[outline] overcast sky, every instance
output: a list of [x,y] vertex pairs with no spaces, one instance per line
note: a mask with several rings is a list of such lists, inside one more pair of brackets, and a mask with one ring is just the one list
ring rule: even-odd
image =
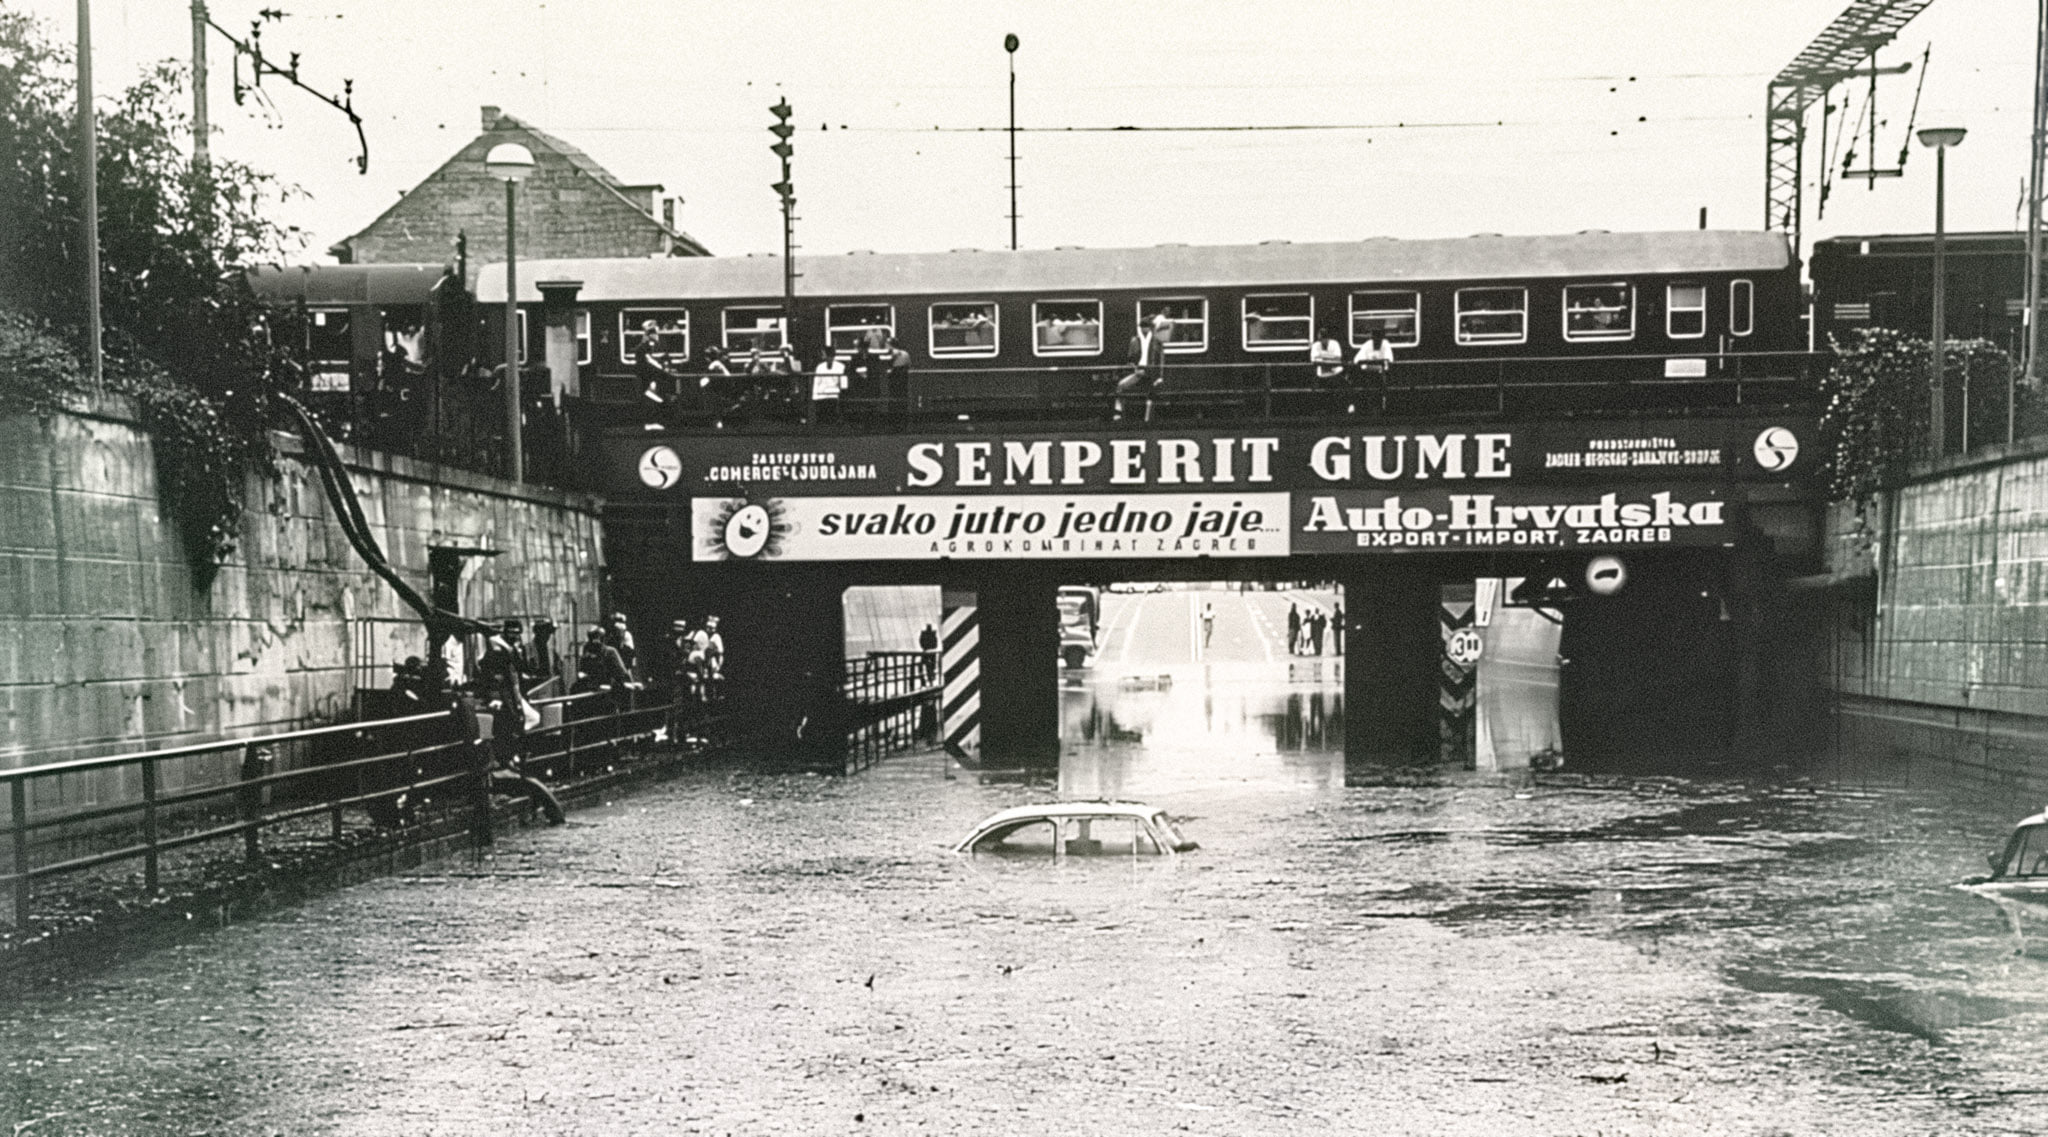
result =
[[[1020,244],[1097,246],[1693,228],[1704,206],[1714,228],[1762,227],[1765,84],[1847,5],[1847,0],[1528,0],[1049,2],[554,0],[211,0],[214,20],[241,36],[263,6],[290,13],[263,32],[266,51],[302,53],[302,78],[325,91],[352,77],[371,148],[368,175],[355,173],[356,139],[342,115],[275,80],[237,107],[227,42],[211,38],[216,148],[304,188],[286,218],[308,231],[308,259],[364,226],[477,132],[480,104],[494,104],[581,147],[626,183],[659,182],[686,199],[679,224],[718,254],[780,251],[768,106],[785,95],[797,110],[798,243],[807,254],[1005,247],[1009,241],[1005,33],[1016,33]],[[1913,73],[1879,83],[1877,164],[1895,167],[1930,44],[1917,125],[1965,125],[1971,134],[1948,164],[1950,230],[2015,228],[2026,165],[2035,5],[2014,0],[1940,0],[1908,26],[1879,62],[1913,61]],[[1915,146],[1902,179],[1835,182],[1822,219],[1812,215],[1822,155],[1809,143],[1806,235],[1931,230],[1935,162]],[[190,58],[190,21],[185,0],[92,0],[97,85],[108,94],[150,60]],[[58,40],[76,35],[75,0],[0,0],[39,14]],[[1838,91],[1839,122],[1863,119],[1866,86]],[[1202,132],[1148,129],[1195,126],[1336,128]],[[1865,119],[1855,164],[1870,158]]]

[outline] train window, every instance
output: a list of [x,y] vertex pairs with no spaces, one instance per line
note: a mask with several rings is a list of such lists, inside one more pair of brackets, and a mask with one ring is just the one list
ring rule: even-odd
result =
[[851,352],[865,339],[871,351],[884,351],[895,332],[894,306],[883,304],[827,306],[828,341],[840,352]]
[[1526,341],[1527,292],[1520,288],[1477,288],[1460,290],[1455,294],[1456,316],[1456,341],[1461,344],[1500,343],[1521,343]]
[[1420,293],[1409,291],[1352,292],[1350,300],[1351,336],[1353,347],[1367,342],[1375,331],[1382,333],[1388,346],[1413,347],[1419,343]]
[[998,349],[998,310],[994,302],[955,302],[930,305],[929,350],[933,357],[994,356]]
[[1293,349],[1305,347],[1312,341],[1314,316],[1313,297],[1306,294],[1247,295],[1243,301],[1243,342],[1247,351]]
[[307,312],[306,331],[306,356],[308,364],[309,390],[348,392],[354,352],[351,311],[345,309],[312,309]]
[[663,364],[686,361],[690,356],[689,312],[682,308],[627,308],[619,313],[619,355],[621,364],[635,363],[644,346]]
[[1035,302],[1033,306],[1034,354],[1041,356],[1091,356],[1101,354],[1103,348],[1102,303],[1095,300],[1056,300]]
[[1746,278],[1730,281],[1730,299],[1729,332],[1735,336],[1748,336],[1754,331],[1753,283]]
[[586,309],[578,309],[575,314],[574,331],[576,346],[576,357],[578,365],[589,365],[593,360],[592,322],[590,312]]
[[1625,340],[1633,337],[1632,289],[1627,283],[1566,285],[1563,292],[1564,316],[1564,338],[1569,341]]
[[1672,284],[1667,286],[1667,334],[1669,338],[1697,338],[1705,335],[1706,319],[1706,290],[1702,284]]
[[1138,326],[1147,325],[1155,315],[1165,315],[1174,327],[1166,348],[1167,354],[1192,354],[1207,351],[1207,299],[1198,297],[1139,299],[1136,309]]
[[724,348],[729,353],[777,352],[784,344],[785,323],[780,307],[728,307],[722,311]]

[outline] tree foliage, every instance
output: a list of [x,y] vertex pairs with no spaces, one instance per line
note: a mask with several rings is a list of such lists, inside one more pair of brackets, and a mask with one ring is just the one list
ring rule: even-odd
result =
[[[243,271],[258,260],[279,259],[297,244],[296,233],[269,220],[268,209],[289,192],[272,178],[236,162],[216,162],[203,177],[192,169],[184,71],[165,62],[116,99],[97,100],[102,323],[107,388],[135,399],[155,446],[161,495],[196,566],[210,569],[233,550],[248,475],[269,470],[267,379],[273,359],[261,312]],[[0,10],[0,371],[0,409],[45,414],[83,391],[87,339],[80,169],[71,56],[26,15]]]
[[[1931,447],[1931,349],[1929,341],[1882,327],[1854,331],[1831,342],[1834,358],[1821,386],[1825,404],[1821,424],[1830,500],[1855,503],[1860,513],[1878,493],[1901,484],[1912,464],[1935,457]],[[1967,423],[1969,446],[2005,441],[2008,392],[2015,394],[2017,432],[2024,437],[2042,428],[2040,401],[2035,392],[2013,385],[2014,362],[2007,352],[1986,340],[1950,340],[1944,354],[1944,453],[1960,453]]]

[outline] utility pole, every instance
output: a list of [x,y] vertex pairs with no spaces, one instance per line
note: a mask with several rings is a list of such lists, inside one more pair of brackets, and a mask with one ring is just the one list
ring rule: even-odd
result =
[[194,171],[202,183],[206,181],[210,168],[210,129],[208,113],[208,78],[206,48],[206,35],[209,18],[205,0],[191,0],[192,34],[192,62]]
[[79,142],[82,213],[81,221],[86,273],[85,285],[89,367],[90,380],[95,394],[102,392],[104,383],[97,186],[96,118],[93,103],[92,57],[90,30],[90,0],[77,0],[77,124]]
[[[2031,135],[2030,169],[2028,183],[2026,313],[2026,337],[2024,355],[2025,385],[2029,391],[2038,391],[2041,372],[2039,361],[2041,339],[2040,320],[2042,303],[2041,282],[2044,151],[2048,151],[2048,0],[2040,0],[2037,24],[2036,66]],[[2007,444],[2016,439],[2016,389],[2009,385],[2007,404]]]
[[793,147],[790,141],[795,129],[789,120],[794,111],[783,97],[769,108],[778,121],[768,128],[779,139],[770,149],[781,161],[781,179],[772,186],[780,198],[784,224],[783,258],[784,274],[783,345],[793,347],[795,292],[795,279],[793,228],[795,201],[791,167]]

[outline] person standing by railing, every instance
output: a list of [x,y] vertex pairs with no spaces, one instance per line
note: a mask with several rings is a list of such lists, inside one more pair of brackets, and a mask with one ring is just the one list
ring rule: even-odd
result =
[[1160,312],[1132,338],[1129,349],[1130,372],[1117,383],[1112,421],[1122,421],[1125,413],[1125,395],[1143,394],[1144,399],[1144,422],[1152,419],[1155,395],[1163,385],[1165,351],[1172,338],[1172,321]]
[[1353,366],[1358,375],[1360,389],[1355,396],[1356,400],[1347,406],[1347,413],[1356,413],[1362,404],[1368,414],[1384,414],[1387,383],[1394,357],[1394,349],[1387,340],[1384,329],[1374,328],[1367,341],[1361,344],[1353,358]]
[[1332,409],[1346,405],[1342,384],[1345,363],[1343,346],[1331,329],[1325,328],[1309,348],[1309,358],[1312,369],[1312,383],[1316,393],[1307,400],[1311,407]]

